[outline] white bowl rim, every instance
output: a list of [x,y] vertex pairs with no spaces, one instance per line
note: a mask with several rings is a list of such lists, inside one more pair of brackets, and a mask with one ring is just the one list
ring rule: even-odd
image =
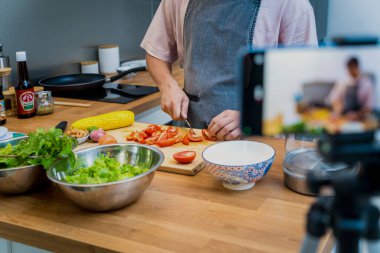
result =
[[276,155],[276,150],[271,146],[265,143],[256,141],[244,140],[235,140],[233,141],[228,141],[229,143],[234,142],[252,142],[261,144],[266,146],[273,150],[273,156],[272,156],[268,159],[258,163],[254,163],[241,165],[225,165],[212,162],[206,159],[205,159],[204,155],[205,151],[214,146],[220,144],[225,142],[214,143],[216,144],[214,144],[209,146],[202,152],[202,156],[203,160],[211,164],[212,164],[225,167],[235,167],[233,168],[239,167],[243,167],[255,164],[258,164],[267,162],[273,159]]

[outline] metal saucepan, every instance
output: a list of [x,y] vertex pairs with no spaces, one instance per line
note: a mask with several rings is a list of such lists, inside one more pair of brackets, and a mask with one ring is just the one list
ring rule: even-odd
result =
[[117,75],[111,77],[107,77],[101,74],[76,74],[57,76],[46,78],[39,81],[39,84],[47,90],[51,91],[54,93],[63,93],[81,91],[85,91],[94,90],[98,89],[102,87],[104,83],[113,82],[125,76],[126,75],[134,72],[145,71],[147,67],[138,67],[128,70],[122,72]]

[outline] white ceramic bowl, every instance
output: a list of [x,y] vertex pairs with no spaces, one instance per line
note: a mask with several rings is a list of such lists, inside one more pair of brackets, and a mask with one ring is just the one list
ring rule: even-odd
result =
[[205,160],[208,173],[223,183],[223,186],[232,190],[246,190],[252,188],[258,180],[260,180],[269,170],[273,162],[275,155],[275,150],[270,146],[263,143],[251,141],[231,141],[227,142],[221,142],[213,145],[205,149],[202,155],[204,160]]

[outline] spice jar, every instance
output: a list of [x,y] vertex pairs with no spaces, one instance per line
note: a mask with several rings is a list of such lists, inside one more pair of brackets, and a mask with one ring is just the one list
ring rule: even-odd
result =
[[8,89],[10,90],[3,91],[5,106],[5,113],[7,117],[16,116],[17,114],[17,103],[14,89]]
[[2,90],[7,90],[10,86],[11,68],[0,68],[0,85]]
[[39,115],[45,115],[53,113],[54,109],[54,101],[50,91],[38,91],[40,92],[35,92],[36,102],[36,114]]

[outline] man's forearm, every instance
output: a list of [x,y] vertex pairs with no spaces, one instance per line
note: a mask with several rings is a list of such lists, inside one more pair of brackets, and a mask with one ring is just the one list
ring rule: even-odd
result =
[[172,74],[172,64],[154,57],[148,54],[146,54],[146,58],[147,62],[148,70],[154,80],[161,91],[170,88],[171,85],[177,85],[175,80]]

